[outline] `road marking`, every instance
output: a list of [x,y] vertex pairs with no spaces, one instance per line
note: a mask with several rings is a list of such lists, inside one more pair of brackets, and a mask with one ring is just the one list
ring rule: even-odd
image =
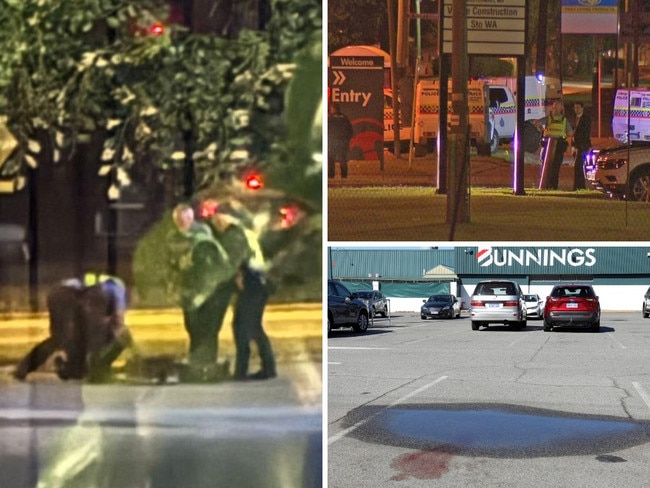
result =
[[633,385],[643,400],[650,409],[650,396],[638,382],[632,382]]
[[345,350],[387,350],[391,348],[379,347],[342,347],[328,346],[328,349]]
[[339,365],[343,363],[340,362],[328,362],[328,365]]
[[613,333],[607,333],[606,336],[608,337],[616,343],[623,349],[626,349],[626,346],[622,345],[612,334]]
[[[386,408],[391,408],[405,401],[427,389],[439,383],[447,378],[447,376],[443,376],[421,387],[389,404]],[[352,432],[379,414],[380,411],[360,421],[348,428],[328,438],[328,446],[339,440],[351,432]]]

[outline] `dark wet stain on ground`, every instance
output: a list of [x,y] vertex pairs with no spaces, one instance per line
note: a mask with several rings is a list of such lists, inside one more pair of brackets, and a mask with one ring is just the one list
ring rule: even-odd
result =
[[598,455],[600,456],[596,456],[596,460],[600,461],[601,462],[614,463],[623,462],[627,462],[627,460],[618,456],[610,455]]
[[503,404],[443,404],[412,404],[393,407],[362,407],[350,413],[345,424],[353,425],[364,419],[368,419],[349,434],[363,441],[426,451],[435,451],[471,456],[522,458],[576,455],[599,455],[602,462],[615,462],[612,457],[601,456],[607,453],[650,442],[650,423],[607,416],[584,415]]
[[399,473],[390,478],[393,481],[402,481],[412,477],[423,480],[438,479],[449,470],[449,463],[453,456],[452,454],[442,451],[418,451],[404,454],[398,457],[391,463],[391,467]]

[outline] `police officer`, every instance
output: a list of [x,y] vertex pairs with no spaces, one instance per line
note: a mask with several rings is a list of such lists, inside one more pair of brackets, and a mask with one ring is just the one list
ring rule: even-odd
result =
[[555,151],[549,154],[543,153],[542,175],[540,184],[540,188],[549,189],[557,189],[559,182],[559,175],[564,153],[568,147],[567,138],[573,137],[573,127],[567,118],[564,114],[563,104],[559,101],[555,101],[549,115],[541,119],[536,120],[534,123],[538,128],[541,126],[545,127],[544,132],[544,136],[547,141],[545,148],[550,148]]
[[192,207],[186,204],[181,204],[175,208],[172,215],[176,228],[168,238],[172,259],[171,267],[173,273],[170,278],[183,311],[185,325],[189,338],[189,368],[181,371],[182,381],[212,381],[226,375],[223,369],[228,369],[228,363],[224,364],[223,368],[218,365],[218,337],[234,285],[235,269],[231,264],[223,247],[214,237],[209,226],[196,221]]
[[334,103],[330,103],[328,121],[328,174],[329,178],[334,178],[335,174],[335,165],[338,161],[341,167],[341,174],[342,178],[347,178],[348,174],[348,155],[349,147],[353,134],[353,129],[350,121],[346,115],[342,113],[338,104]]
[[125,313],[127,305],[126,288],[124,284],[119,278],[104,274],[86,273],[82,279],[75,278],[65,280],[51,290],[48,295],[47,302],[50,318],[50,336],[33,348],[18,365],[14,374],[16,378],[21,380],[44,364],[49,357],[60,352],[55,361],[58,376],[64,380],[85,378],[92,382],[105,381],[110,378],[112,364],[126,347],[133,346],[132,336],[125,323]]
[[[265,379],[277,376],[275,360],[271,344],[263,328],[262,318],[268,297],[265,272],[266,268],[265,260],[255,232],[241,223],[239,206],[237,202],[221,201],[216,206],[210,222],[215,227],[215,234],[228,253],[231,262],[238,270],[234,285],[238,292],[234,306],[233,333],[236,349],[235,378],[239,380],[250,379]],[[262,365],[261,371],[248,376],[251,340],[256,342]]]

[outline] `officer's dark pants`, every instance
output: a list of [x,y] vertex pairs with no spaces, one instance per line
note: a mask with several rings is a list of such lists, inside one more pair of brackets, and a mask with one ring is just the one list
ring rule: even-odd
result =
[[15,376],[20,379],[24,379],[26,375],[42,366],[51,355],[58,351],[65,352],[65,359],[57,358],[57,373],[61,379],[82,379],[87,377],[91,380],[101,381],[108,378],[112,363],[132,340],[127,328],[121,323],[121,328],[115,327],[114,323],[119,322],[110,307],[111,303],[110,296],[98,286],[84,289],[78,289],[67,286],[58,286],[52,290],[48,296],[48,306],[50,318],[50,337],[35,346],[17,366]]
[[336,163],[339,162],[341,166],[341,174],[342,178],[347,178],[348,174],[348,151],[347,147],[333,147],[329,150],[328,159],[328,178],[335,178],[336,168]]
[[216,364],[218,355],[218,335],[221,329],[225,315],[235,289],[234,280],[219,286],[215,290],[199,308],[193,310],[186,307],[183,309],[185,325],[189,336],[189,359],[190,365],[199,367]]
[[251,341],[255,341],[261,360],[260,377],[275,377],[277,373],[274,355],[270,341],[263,328],[262,321],[263,314],[268,298],[268,292],[261,275],[248,269],[244,274],[244,288],[239,294],[235,307],[233,325],[233,334],[236,346],[235,378],[242,379],[247,376],[251,350],[250,345]]
[[573,189],[576,190],[585,188],[585,181],[583,165],[585,156],[589,150],[589,148],[582,148],[576,147],[576,155],[574,167],[574,182]]

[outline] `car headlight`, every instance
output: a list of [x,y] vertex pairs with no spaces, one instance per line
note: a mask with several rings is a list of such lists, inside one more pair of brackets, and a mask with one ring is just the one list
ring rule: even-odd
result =
[[617,159],[598,159],[598,168],[605,170],[615,170],[620,168],[624,166],[628,161],[624,158]]

